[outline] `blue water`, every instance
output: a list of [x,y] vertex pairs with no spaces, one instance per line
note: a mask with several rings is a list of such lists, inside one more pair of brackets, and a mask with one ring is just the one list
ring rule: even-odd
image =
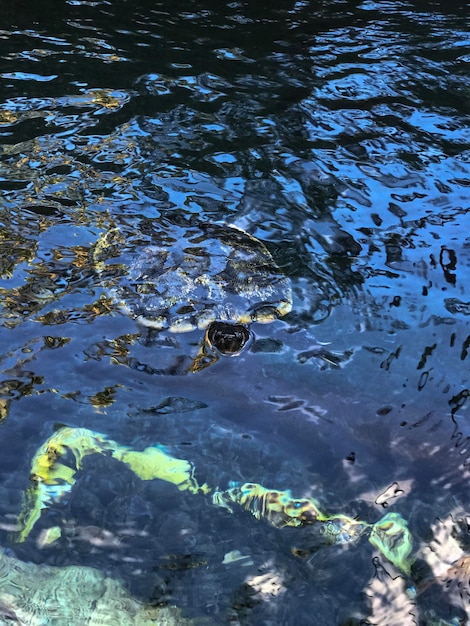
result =
[[[470,614],[469,576],[463,559],[470,546],[467,521],[470,512],[468,394],[470,224],[469,39],[466,6],[456,2],[205,2],[83,1],[21,3],[4,1],[0,51],[0,474],[0,543],[24,560],[57,565],[91,565],[123,580],[133,595],[145,602],[175,604],[188,617],[203,617],[217,624],[423,624],[466,623]],[[262,241],[293,286],[293,312],[269,325],[252,324],[254,343],[238,357],[223,359],[194,375],[179,365],[197,354],[201,333],[149,335],[109,300],[109,287],[94,263],[93,248],[116,218],[134,227],[136,242],[146,223],[180,223],[185,220],[236,224]],[[110,458],[88,456],[69,499],[47,509],[24,544],[12,544],[10,531],[18,515],[34,452],[59,424],[90,428],[139,449],[161,442],[176,456],[192,461],[201,480],[225,489],[231,480],[248,481],[317,498],[326,509],[374,522],[391,510],[407,518],[420,559],[431,545],[442,567],[426,577],[415,571],[410,579],[397,571],[367,542],[313,549],[310,529],[276,529],[240,510],[231,514],[161,481],[143,482]],[[40,530],[60,525],[63,537],[49,547],[39,547]],[[436,548],[439,527],[447,520],[456,539],[451,557],[449,537]],[[223,557],[235,549],[250,558],[227,565]],[[105,532],[119,542],[93,541]],[[268,592],[258,581],[266,575]],[[419,590],[413,599],[405,587]]]

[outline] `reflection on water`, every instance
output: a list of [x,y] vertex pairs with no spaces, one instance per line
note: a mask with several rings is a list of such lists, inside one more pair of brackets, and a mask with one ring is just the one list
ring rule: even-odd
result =
[[[197,467],[202,479],[225,490],[231,481],[254,482],[320,501],[329,510],[374,523],[387,512],[398,512],[408,521],[418,559],[409,577],[395,570],[367,541],[346,546],[317,547],[308,529],[272,528],[240,511],[231,515],[159,481],[143,482],[107,457],[87,456],[70,499],[47,509],[28,541],[14,548],[17,557],[36,564],[94,566],[123,580],[134,596],[148,603],[178,605],[187,617],[203,616],[219,623],[307,623],[320,614],[322,623],[455,624],[468,620],[469,488],[468,366],[470,297],[466,286],[470,261],[468,108],[470,46],[464,6],[451,3],[370,2],[202,3],[186,0],[182,4],[69,0],[59,6],[40,0],[31,6],[9,0],[4,3],[0,74],[0,382],[1,472],[0,543],[8,548],[34,452],[61,424],[90,428],[140,450],[160,442]],[[119,309],[96,263],[95,247],[117,218],[128,228],[127,247],[137,252],[154,223],[233,223],[261,241],[293,287],[293,309],[288,315],[267,325],[252,323],[253,341],[243,353],[191,375],[184,363],[199,350],[200,334],[147,333]],[[48,545],[39,540],[46,530],[60,526],[61,538]]]

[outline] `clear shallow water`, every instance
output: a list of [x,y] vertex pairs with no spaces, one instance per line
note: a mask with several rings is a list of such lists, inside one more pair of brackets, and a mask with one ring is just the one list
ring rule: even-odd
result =
[[[469,600],[468,573],[460,580],[452,570],[410,601],[389,563],[384,574],[369,543],[310,551],[309,529],[274,529],[242,512],[233,515],[157,481],[145,484],[109,459],[90,457],[69,500],[46,511],[26,544],[10,545],[7,531],[19,511],[33,453],[59,423],[90,428],[137,447],[163,442],[178,456],[192,460],[203,479],[225,488],[229,480],[246,480],[317,497],[328,509],[376,522],[386,507],[408,518],[417,548],[424,550],[437,535],[436,520],[454,520],[461,550],[468,553],[468,488],[469,211],[469,41],[465,7],[452,3],[211,3],[67,2],[62,5],[5,3],[0,58],[0,124],[1,402],[2,544],[34,563],[93,565],[124,580],[131,592],[144,601],[175,603],[189,616],[213,617],[215,623],[278,624],[310,623],[317,614],[323,624],[362,623],[436,623],[437,618],[465,620]],[[201,220],[234,222],[263,241],[294,287],[294,311],[275,324],[252,326],[256,338],[250,350],[191,376],[173,365],[198,350],[199,333],[145,340],[138,325],[108,304],[106,287],[93,264],[92,248],[117,214],[141,229],[146,219],[178,221],[190,215]],[[64,536],[49,548],[38,548],[39,529],[60,524]],[[224,554],[237,549],[253,563],[223,564]],[[273,583],[266,592],[254,578],[262,574]],[[307,557],[294,556],[292,548],[306,550]]]

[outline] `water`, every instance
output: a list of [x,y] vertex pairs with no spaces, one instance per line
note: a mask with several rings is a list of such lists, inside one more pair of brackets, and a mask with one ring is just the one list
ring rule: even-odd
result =
[[[82,1],[21,3],[8,0],[2,6],[0,83],[1,443],[1,542],[23,560],[52,565],[92,565],[119,579],[143,602],[176,604],[187,617],[202,617],[218,624],[467,623],[470,598],[465,557],[469,546],[468,395],[470,220],[469,214],[470,152],[468,121],[470,47],[465,5],[454,2],[315,2],[259,3]],[[293,312],[269,325],[252,324],[255,340],[239,357],[224,358],[195,375],[176,365],[197,354],[201,333],[147,335],[132,319],[116,309],[92,255],[95,244],[115,220],[124,220],[138,237],[147,222],[177,224],[187,220],[236,224],[263,242],[294,288]],[[59,424],[90,428],[139,449],[158,443],[194,463],[200,479],[226,490],[230,480],[251,481],[317,498],[325,509],[374,522],[391,510],[407,518],[419,560],[430,568],[430,545],[438,563],[433,575],[399,573],[365,538],[346,546],[312,547],[311,529],[274,528],[241,510],[230,513],[160,480],[143,482],[111,458],[88,456],[69,499],[47,508],[24,544],[13,544],[9,534],[19,512],[34,453]],[[63,536],[49,547],[39,547],[41,530],[60,525]],[[246,558],[228,564],[223,558],[236,549]]]

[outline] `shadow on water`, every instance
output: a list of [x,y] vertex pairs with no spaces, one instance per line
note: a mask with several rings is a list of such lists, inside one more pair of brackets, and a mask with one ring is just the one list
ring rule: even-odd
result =
[[[463,4],[391,2],[184,3],[69,0],[61,4],[4,2],[0,76],[0,310],[1,542],[26,563],[93,566],[122,581],[136,598],[155,606],[176,604],[186,616],[211,618],[216,623],[310,623],[319,614],[322,624],[459,624],[469,618],[468,452],[469,238],[468,34]],[[111,283],[97,264],[96,245],[118,222],[126,237],[105,262],[122,254],[124,271],[115,275],[117,287],[151,231],[162,227],[167,238],[184,223],[234,224],[262,242],[292,287],[293,310],[269,324],[252,323],[253,341],[238,357],[224,358],[196,374],[187,371],[201,343],[201,332],[146,331],[117,305]],[[88,455],[69,498],[46,508],[24,544],[10,543],[35,452],[60,424],[92,429],[139,450],[161,442],[177,457],[192,461],[201,480],[225,490],[231,481],[251,482],[317,499],[325,509],[374,523],[386,512],[398,512],[409,522],[416,560],[410,574],[397,569],[364,538],[350,545],[318,546],[314,527],[276,529],[240,510],[231,513],[213,506],[209,497],[180,492],[164,481],[143,481],[112,457]],[[62,534],[51,545],[43,541],[46,530],[59,527]]]

